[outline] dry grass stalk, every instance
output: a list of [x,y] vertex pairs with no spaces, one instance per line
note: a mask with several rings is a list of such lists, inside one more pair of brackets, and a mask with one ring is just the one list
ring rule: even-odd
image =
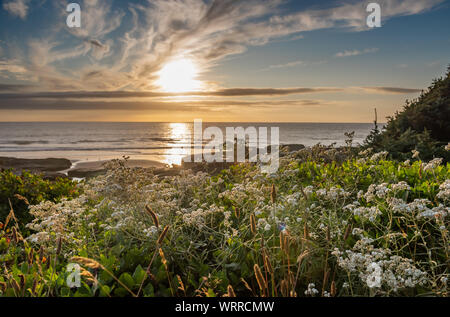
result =
[[347,240],[350,234],[352,228],[351,224],[348,224],[348,225],[344,234],[343,241],[344,239],[344,242]]
[[14,197],[19,200],[23,201],[26,205],[30,205],[29,201],[27,200],[28,199],[19,194],[15,194]]
[[87,282],[91,283],[95,283],[96,281],[96,279],[92,273],[85,269],[81,267],[80,268],[80,275],[85,278]]
[[236,207],[234,208],[235,210],[235,217],[239,219],[240,217],[240,209]]
[[0,280],[0,291],[3,293],[6,291],[7,285],[5,282],[1,282]]
[[265,294],[265,291],[267,287],[267,283],[258,264],[255,264],[254,266],[254,270],[258,285],[262,293]]
[[31,265],[33,263],[34,257],[34,249],[30,249],[30,252],[28,254],[28,263]]
[[180,276],[178,275],[176,275],[178,282],[179,283],[178,290],[181,290],[186,296],[186,290],[183,282]]
[[303,261],[303,259],[310,253],[308,252],[310,251],[306,250],[300,254],[297,259],[297,264],[298,266],[296,275],[295,279],[295,283],[294,281],[292,291],[295,292],[295,290],[299,276],[300,272],[301,265]]
[[73,257],[69,260],[72,262],[74,262],[82,265],[89,268],[93,269],[97,269],[102,268],[103,270],[103,266],[98,262],[94,260],[88,258],[82,257]]
[[256,220],[254,214],[251,214],[250,217],[250,223],[251,231],[253,235],[256,235]]
[[271,192],[270,196],[271,194],[271,201],[273,205],[276,201],[277,194],[275,185],[273,183],[272,185]]
[[159,227],[159,222],[158,217],[154,211],[148,206],[145,206],[145,208],[147,212],[151,217],[153,220],[154,224],[158,229]]
[[253,290],[245,280],[244,278],[241,278],[241,280],[246,288],[254,294],[254,291]]
[[166,226],[163,231],[159,237],[157,241],[157,245],[161,245],[166,236],[169,229],[169,226]]
[[330,269],[329,269],[324,273],[324,277],[322,287],[322,295],[324,295],[325,290],[327,283],[328,285],[328,281],[330,274]]
[[17,231],[15,227],[13,227],[12,230],[12,235],[11,240],[15,243],[19,242],[18,241]]
[[38,281],[36,278],[33,280],[33,282],[31,290],[32,294],[34,295],[36,294],[36,290]]
[[266,256],[268,255],[264,256],[264,265],[267,271],[271,274],[275,273],[273,272],[273,268],[270,262],[270,260],[268,256]]
[[230,285],[228,285],[227,290],[227,297],[234,297],[232,298],[236,297],[236,295],[232,286]]
[[60,236],[58,240],[56,252],[56,254],[58,257],[61,253],[62,245],[62,237]]
[[19,287],[20,285],[20,289],[24,289],[26,282],[25,276],[23,274],[19,274],[18,276],[20,280]]
[[11,219],[13,219],[17,225],[18,222],[17,217],[16,219],[15,214],[10,199],[8,199],[9,204],[10,208],[10,211],[5,221],[4,226],[5,231]]
[[283,232],[280,232],[279,236],[279,240],[280,248],[283,252],[284,250],[284,245],[285,247],[284,241],[284,237]]
[[337,290],[336,289],[336,284],[334,280],[333,280],[331,284],[331,287],[330,294],[332,297],[336,297]]
[[10,283],[12,287],[16,293],[20,293],[21,288],[20,287],[19,283],[13,278],[11,280],[10,278]]
[[309,254],[309,251],[307,250],[305,250],[302,254],[301,253],[297,259],[297,263],[300,265],[305,257]]
[[80,264],[92,269],[101,269],[103,270],[109,275],[117,282],[134,297],[138,296],[131,290],[121,281],[111,272],[108,269],[98,262],[92,259],[87,258],[83,257],[73,257],[69,260],[72,262]]
[[282,296],[284,297],[288,297],[289,295],[289,290],[288,283],[286,279],[283,279],[281,282],[280,288]]
[[166,269],[168,269],[167,265],[167,261],[164,254],[163,250],[160,247],[159,249],[159,253],[161,257],[163,265],[164,265]]
[[304,238],[305,240],[309,240],[309,229],[307,223],[305,223],[304,228]]

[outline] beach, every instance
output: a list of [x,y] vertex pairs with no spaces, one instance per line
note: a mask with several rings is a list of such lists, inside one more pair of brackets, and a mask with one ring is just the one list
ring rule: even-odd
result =
[[[95,176],[105,172],[104,164],[108,162],[107,160],[95,161],[84,161],[74,162],[64,158],[31,159],[25,159],[9,157],[0,157],[0,169],[11,169],[18,174],[25,170],[37,174],[43,174],[45,178],[49,178],[50,179],[58,177],[82,178]],[[129,160],[124,164],[131,168],[137,167],[146,168],[165,169],[167,166],[163,163],[150,160]]]

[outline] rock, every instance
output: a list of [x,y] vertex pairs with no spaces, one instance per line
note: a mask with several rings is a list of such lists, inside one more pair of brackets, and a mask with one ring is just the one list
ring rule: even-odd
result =
[[22,159],[6,157],[0,157],[0,168],[7,169],[12,169],[16,172],[20,172],[24,170],[27,170],[34,173],[51,172],[56,172],[63,171],[69,169],[72,165],[71,161],[66,159],[55,158],[41,159]]

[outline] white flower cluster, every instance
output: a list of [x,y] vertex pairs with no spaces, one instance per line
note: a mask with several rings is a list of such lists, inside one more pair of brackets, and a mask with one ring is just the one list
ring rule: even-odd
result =
[[450,200],[450,180],[448,179],[442,184],[441,184],[439,188],[440,190],[436,197],[439,199],[444,200]]
[[370,160],[375,161],[377,161],[382,160],[386,158],[388,154],[388,152],[384,151],[382,152],[380,152],[373,155],[370,159]]
[[316,191],[316,195],[320,198],[324,198],[330,200],[335,200],[339,198],[343,198],[351,196],[351,193],[348,192],[341,188],[335,187],[331,187],[329,190],[325,189],[320,189]]
[[303,293],[306,295],[314,296],[318,294],[320,292],[314,287],[316,287],[314,283],[310,283],[308,286],[307,290]]
[[359,155],[363,157],[367,157],[369,155],[373,152],[373,149],[371,148],[369,148],[363,151],[359,152]]
[[352,250],[341,251],[337,248],[331,253],[337,257],[338,265],[342,268],[352,273],[357,273],[362,282],[366,284],[369,288],[374,288],[379,289],[385,286],[396,293],[399,289],[415,287],[417,285],[423,285],[428,282],[426,273],[416,268],[413,264],[412,260],[395,255],[388,249],[375,248],[372,244],[374,240],[367,238],[363,238],[357,242]]
[[426,164],[422,164],[422,167],[424,171],[432,171],[438,167],[442,164],[443,160],[442,158],[436,158]]
[[41,202],[39,205],[29,206],[29,213],[35,217],[31,222],[25,226],[35,232],[27,238],[30,242],[55,248],[53,247],[59,237],[63,237],[66,244],[79,244],[85,241],[78,239],[74,236],[74,231],[85,225],[89,226],[91,217],[97,210],[86,210],[84,204],[86,201],[86,196],[83,195],[76,199],[70,200],[64,199],[59,203],[55,203],[48,201]]
[[396,184],[392,184],[391,186],[391,188],[393,191],[397,191],[410,190],[411,188],[406,182],[402,181]]
[[[215,213],[224,213],[224,207],[217,207],[216,205],[212,205],[208,208],[204,208],[206,209],[199,208],[195,210],[189,212],[188,210],[184,209],[184,213],[182,213],[183,220],[186,224],[196,226],[199,228],[203,228],[206,224],[209,215],[211,215]],[[228,214],[228,219],[229,217],[232,214]]]
[[364,220],[368,220],[372,222],[374,222],[379,215],[381,215],[381,212],[378,207],[374,206],[370,207],[362,207],[358,201],[356,201],[351,204],[349,204],[343,207],[343,210],[346,211],[351,212],[353,215],[358,216]]
[[364,196],[364,197],[368,203],[369,202],[375,201],[376,198],[379,198],[384,199],[391,190],[391,189],[388,188],[388,183],[384,183],[379,185],[375,184],[371,184],[368,189]]

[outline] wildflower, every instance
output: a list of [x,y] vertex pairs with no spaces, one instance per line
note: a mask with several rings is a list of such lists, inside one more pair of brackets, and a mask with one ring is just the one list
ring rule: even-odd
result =
[[380,152],[373,155],[370,159],[370,160],[374,161],[378,161],[382,159],[385,159],[388,154],[388,152],[384,151],[382,152]]
[[447,143],[449,144],[445,146],[445,150],[448,151],[450,151],[450,143]]
[[305,291],[305,295],[315,296],[315,295],[319,293],[319,291],[315,288],[315,284],[314,283],[310,283],[308,286],[307,290]]
[[393,184],[391,188],[392,188],[393,191],[396,191],[409,190],[411,189],[409,185],[406,182],[402,181],[397,184]]
[[450,199],[450,180],[448,179],[442,184],[441,184],[439,188],[440,190],[436,197],[439,199],[446,200]]
[[442,164],[443,160],[442,158],[436,158],[438,159],[434,159],[425,165],[422,165],[424,171],[431,171],[435,169]]
[[419,158],[420,152],[416,150],[412,150],[413,155],[412,156],[413,159],[418,158]]
[[270,231],[271,229],[271,225],[270,224],[266,224],[264,228],[265,231]]
[[381,283],[382,277],[381,279],[382,270],[380,266],[376,263],[372,263],[368,266],[367,271],[370,272],[370,273],[367,278],[366,282],[369,288],[377,288],[381,287]]

